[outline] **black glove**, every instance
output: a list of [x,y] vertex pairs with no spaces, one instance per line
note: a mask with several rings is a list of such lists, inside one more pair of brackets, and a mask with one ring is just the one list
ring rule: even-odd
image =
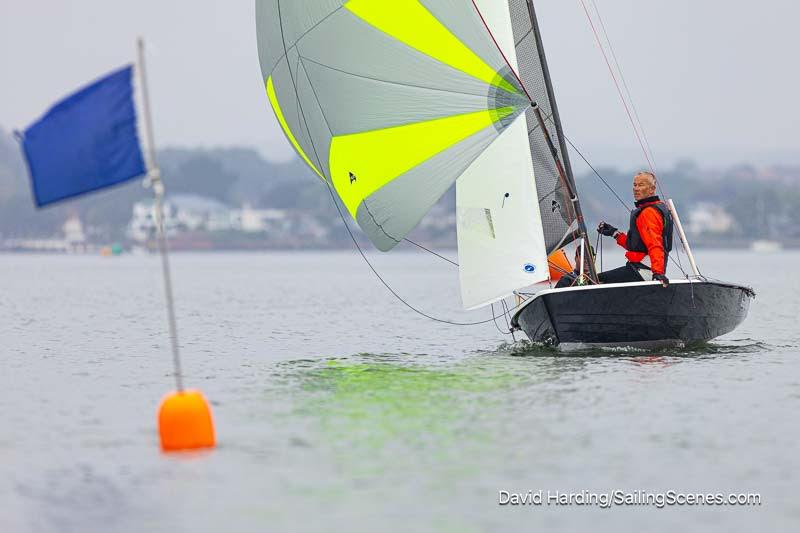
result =
[[660,281],[663,287],[666,288],[668,287],[670,282],[666,275],[662,274],[658,274],[654,273],[652,277],[653,282],[654,281]]
[[605,222],[602,222],[598,225],[597,232],[605,236],[613,237],[618,230],[616,227],[610,225]]

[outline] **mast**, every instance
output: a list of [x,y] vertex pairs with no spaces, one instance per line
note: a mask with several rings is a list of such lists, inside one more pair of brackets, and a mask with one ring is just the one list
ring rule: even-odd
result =
[[[541,111],[536,102],[531,102],[538,121],[555,161],[557,170],[568,191],[571,203],[574,207],[578,224],[578,229],[580,236],[586,243],[590,242],[588,238],[588,234],[573,175],[553,88],[550,74],[544,50],[539,26],[532,0],[526,0],[540,62],[542,68],[546,91],[551,104],[552,120],[555,125],[560,149],[563,159],[563,165],[559,157],[545,124]],[[598,282],[594,255],[589,248],[590,260],[590,276],[593,281]]]

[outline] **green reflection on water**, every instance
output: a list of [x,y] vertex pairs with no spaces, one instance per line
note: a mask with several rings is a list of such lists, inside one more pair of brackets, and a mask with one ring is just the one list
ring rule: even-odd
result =
[[520,375],[505,371],[497,365],[462,364],[444,367],[421,366],[388,362],[356,362],[330,360],[320,367],[308,370],[303,375],[301,387],[307,399],[299,407],[299,413],[319,419],[327,436],[360,448],[374,451],[391,447],[434,448],[440,451],[458,438],[469,436],[470,440],[483,440],[491,436],[475,431],[475,425],[487,416],[487,412],[503,403],[495,393],[517,387],[523,379]]
[[445,523],[431,524],[441,510],[452,504],[448,495],[458,488],[482,492],[488,505],[492,505],[495,493],[482,477],[487,466],[502,458],[502,436],[495,430],[514,390],[531,380],[530,368],[511,370],[498,358],[477,357],[456,362],[416,358],[413,363],[398,356],[365,356],[289,365],[294,417],[312,422],[307,434],[309,445],[308,452],[323,469],[337,473],[337,477],[304,489],[296,495],[337,506],[364,505],[368,502],[403,509],[407,520],[425,520],[437,531],[476,531],[468,519],[452,516]]

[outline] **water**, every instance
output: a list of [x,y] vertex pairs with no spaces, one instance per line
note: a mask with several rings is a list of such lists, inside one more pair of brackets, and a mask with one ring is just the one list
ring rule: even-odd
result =
[[[791,530],[800,526],[798,436],[800,369],[798,326],[800,287],[791,268],[800,258],[794,251],[762,257],[743,252],[699,252],[699,261],[709,275],[752,284],[758,293],[747,321],[735,332],[703,348],[662,351],[600,351],[565,354],[524,348],[499,332],[494,325],[455,327],[431,322],[408,311],[380,286],[358,256],[350,253],[175,255],[173,265],[187,384],[202,389],[212,401],[220,444],[215,451],[174,456],[160,454],[155,427],[157,402],[173,386],[159,266],[156,257],[0,256],[0,335],[3,360],[0,393],[0,531],[347,531],[676,530]],[[761,493],[761,506],[702,507],[499,506],[499,491],[616,491]],[[377,267],[405,298],[428,313],[454,320],[480,320],[491,315],[460,313],[454,268],[422,254],[376,255]]]

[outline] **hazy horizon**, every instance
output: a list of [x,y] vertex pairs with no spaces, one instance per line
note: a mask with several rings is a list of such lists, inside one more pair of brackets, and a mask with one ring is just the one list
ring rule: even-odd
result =
[[[0,67],[5,83],[0,84],[0,125],[7,130],[26,127],[60,97],[104,73],[134,59],[136,35],[146,37],[150,50],[148,61],[158,147],[253,147],[273,162],[293,158],[293,152],[282,135],[267,102],[257,58],[253,2],[171,1],[143,0],[134,6],[91,0],[72,5],[52,0],[33,0],[23,3],[0,0]],[[767,0],[756,9],[738,9],[721,0],[656,2],[597,1],[658,161],[665,168],[682,159],[691,159],[706,167],[742,163],[800,164],[800,146],[793,133],[800,116],[797,106],[791,105],[800,76],[781,56],[794,45],[793,24],[800,14],[800,5],[786,0]],[[595,164],[623,167],[642,165],[642,156],[579,0],[539,0],[536,4],[565,131]]]

